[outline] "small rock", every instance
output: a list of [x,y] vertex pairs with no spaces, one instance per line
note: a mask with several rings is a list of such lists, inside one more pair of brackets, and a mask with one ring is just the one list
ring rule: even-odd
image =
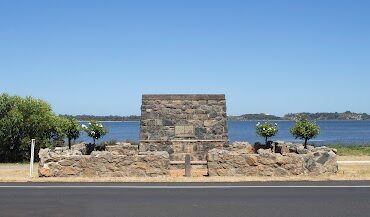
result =
[[311,145],[307,145],[307,149],[308,151],[312,151],[315,147]]
[[298,149],[296,150],[298,154],[307,154],[309,151],[303,147],[298,147],[300,148],[296,148]]
[[64,159],[64,160],[59,161],[59,164],[62,166],[71,166],[73,163],[73,161]]
[[39,177],[49,177],[53,176],[52,171],[51,169],[43,167],[40,167],[38,171],[39,175]]
[[[83,155],[85,155],[87,151],[86,144],[84,143],[81,143],[73,145],[72,144],[71,149],[72,151],[78,151]],[[74,152],[76,153],[78,152]]]
[[298,153],[297,150],[300,149],[304,149],[304,145],[302,144],[290,144],[289,147],[290,152],[293,153]]
[[248,155],[246,159],[246,161],[248,164],[248,165],[252,166],[256,166],[258,165],[257,160],[257,156],[253,155]]
[[258,149],[257,152],[259,155],[270,154],[272,153],[271,149]]
[[115,154],[122,155],[134,155],[138,154],[138,146],[131,145],[130,143],[117,143],[116,145],[108,146],[106,146],[106,150]]
[[227,149],[230,151],[235,151],[239,153],[251,153],[249,154],[255,153],[254,147],[250,144],[247,142],[234,142],[234,143],[229,145]]
[[271,145],[270,144],[264,145],[266,144],[262,144],[258,142],[257,141],[254,145],[254,150],[265,149],[270,149],[271,147]]
[[276,147],[275,152],[278,153],[282,154],[283,155],[288,154],[290,152],[289,149],[288,145],[284,144],[277,144]]

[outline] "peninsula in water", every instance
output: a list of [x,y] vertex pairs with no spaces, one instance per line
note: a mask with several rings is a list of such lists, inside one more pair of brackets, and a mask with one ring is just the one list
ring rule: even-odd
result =
[[305,112],[299,113],[290,113],[283,116],[282,117],[278,116],[271,115],[265,114],[246,114],[238,116],[229,116],[229,120],[238,120],[242,121],[251,120],[296,120],[298,116],[302,115],[306,115],[309,119],[314,120],[370,120],[370,116],[366,113],[355,113],[348,111],[341,113],[336,112],[332,113],[328,112],[310,113]]

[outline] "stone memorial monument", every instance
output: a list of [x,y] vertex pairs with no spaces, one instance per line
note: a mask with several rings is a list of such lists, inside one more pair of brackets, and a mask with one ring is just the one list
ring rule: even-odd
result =
[[107,146],[105,151],[94,151],[88,154],[86,144],[82,143],[74,145],[71,150],[67,147],[60,147],[41,149],[39,153],[39,177],[95,176],[122,177],[142,177],[167,176],[177,169],[185,169],[185,176],[191,176],[193,168],[205,170],[209,176],[278,176],[336,174],[338,169],[336,149],[309,146],[305,148],[303,144],[296,144],[279,141],[274,142],[274,150],[253,146],[247,142],[235,142],[228,145],[228,134],[225,95],[143,95],[141,113],[140,146],[128,143],[119,143]]
[[228,134],[225,95],[207,94],[209,95],[184,95],[186,94],[170,95],[142,95],[141,117],[140,140],[139,152],[154,151],[167,151],[170,155],[170,159],[174,161],[184,161],[186,154],[190,154],[192,161],[201,160],[206,160],[207,152],[214,148],[222,148],[228,141]]

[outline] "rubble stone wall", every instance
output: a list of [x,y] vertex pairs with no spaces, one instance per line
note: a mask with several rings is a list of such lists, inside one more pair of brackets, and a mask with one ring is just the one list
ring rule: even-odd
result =
[[319,149],[310,151],[305,154],[289,153],[282,154],[278,153],[271,153],[270,149],[267,150],[259,149],[257,153],[249,153],[246,151],[231,151],[218,149],[214,149],[209,151],[207,156],[209,176],[280,176],[303,175],[335,174],[338,170],[337,158],[335,153],[331,150]]
[[[300,144],[296,144],[276,142],[274,149],[258,149],[246,142],[236,142],[232,144],[225,145],[221,148],[214,148],[206,152],[207,168],[202,164],[194,166],[194,168],[208,169],[208,176],[284,176],[334,174],[338,172],[338,168],[336,150],[325,147],[316,147],[310,146],[306,149]],[[83,144],[74,145],[70,151],[67,147],[51,149],[41,149],[39,153],[40,160],[39,173],[40,177],[96,176],[115,177],[135,177],[158,176],[169,175],[171,169],[176,169],[183,168],[183,164],[179,163],[176,158],[171,160],[170,155],[171,151],[167,150],[162,151],[154,150],[146,152],[139,152],[139,147],[126,143],[119,143],[116,145],[106,147],[106,151],[93,151],[90,155],[86,155],[86,146]],[[272,150],[278,151],[279,153],[272,152]],[[191,159],[194,161],[200,160],[198,159]],[[164,144],[164,147],[171,147]],[[193,148],[197,145],[192,144]]]
[[55,150],[45,149],[41,149],[39,153],[40,160],[39,173],[39,177],[56,177],[79,176],[94,176],[117,177],[122,177],[135,176],[139,177],[168,175],[170,166],[169,154],[166,152],[151,152],[140,154],[138,154],[137,146],[133,146],[129,144],[121,144],[123,145],[107,146],[107,151],[95,151],[88,155],[83,155],[82,151],[78,150],[69,150],[66,148],[56,148]]

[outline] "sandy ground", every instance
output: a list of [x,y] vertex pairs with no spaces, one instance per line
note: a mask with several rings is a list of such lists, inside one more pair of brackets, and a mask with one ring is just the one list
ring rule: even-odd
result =
[[338,156],[338,161],[370,161],[370,156]]
[[[337,180],[370,180],[370,164],[366,163],[367,164],[339,164],[339,171],[337,175],[306,176],[280,177],[205,177],[207,171],[199,169],[192,171],[192,177],[184,177],[184,170],[179,170],[171,171],[170,176],[158,177],[75,177],[39,178],[37,174],[38,165],[34,164],[34,171],[33,178],[29,178],[29,164],[0,164],[0,182],[233,182],[256,181],[314,181]],[[344,161],[348,160],[352,161],[356,160],[361,161],[365,161],[370,160],[370,156],[342,156],[337,160]]]

